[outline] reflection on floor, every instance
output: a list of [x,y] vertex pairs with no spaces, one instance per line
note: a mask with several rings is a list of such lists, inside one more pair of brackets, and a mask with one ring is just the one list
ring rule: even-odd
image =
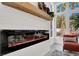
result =
[[79,52],[73,52],[65,50],[64,51],[65,56],[79,56]]
[[63,51],[65,52],[56,51],[52,52],[48,52],[45,56],[79,56],[79,52],[72,52],[65,50]]

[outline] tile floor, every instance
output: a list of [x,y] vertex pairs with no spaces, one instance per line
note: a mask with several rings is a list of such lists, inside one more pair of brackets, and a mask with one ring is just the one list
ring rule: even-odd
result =
[[46,54],[45,56],[79,56],[79,52],[71,52],[64,50],[63,52],[57,51],[51,52],[51,51]]

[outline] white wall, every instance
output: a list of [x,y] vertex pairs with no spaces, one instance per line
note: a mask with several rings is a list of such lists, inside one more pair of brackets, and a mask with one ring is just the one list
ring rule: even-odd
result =
[[[0,5],[0,29],[26,29],[24,30],[28,29],[32,29],[33,31],[33,29],[38,30],[36,29],[41,30],[48,30],[50,26],[49,23],[50,22],[43,19],[32,15],[24,12],[19,11],[13,8],[8,7],[1,4]],[[26,55],[24,56],[29,55],[43,55],[48,52],[49,48],[49,40],[42,42],[29,47],[27,47],[23,49],[16,51],[6,55],[4,56],[11,55],[16,55],[14,56],[19,55]]]
[[2,29],[6,28],[11,29],[38,29],[45,30],[49,29],[49,21],[47,21],[43,19],[36,16],[34,16],[30,14],[23,12],[20,11],[13,8],[1,5],[0,6],[0,28]]

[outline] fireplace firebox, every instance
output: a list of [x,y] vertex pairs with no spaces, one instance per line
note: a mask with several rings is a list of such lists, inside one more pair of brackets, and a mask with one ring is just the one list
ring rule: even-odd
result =
[[35,44],[49,39],[49,31],[47,30],[1,30],[0,33],[0,55],[2,55],[15,51],[23,48],[26,47],[30,46]]

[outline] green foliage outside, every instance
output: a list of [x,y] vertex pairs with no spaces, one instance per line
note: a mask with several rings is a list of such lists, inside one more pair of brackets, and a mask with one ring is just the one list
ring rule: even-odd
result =
[[79,14],[75,15],[74,13],[70,18],[70,20],[72,20],[71,24],[69,25],[71,25],[76,29],[74,30],[78,29],[79,25]]

